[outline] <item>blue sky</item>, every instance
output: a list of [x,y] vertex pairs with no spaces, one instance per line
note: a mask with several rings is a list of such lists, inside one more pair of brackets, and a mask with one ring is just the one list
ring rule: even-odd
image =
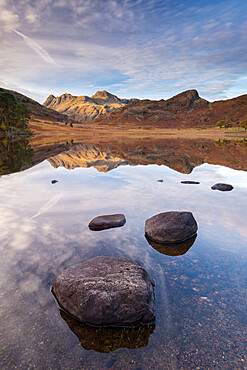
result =
[[104,89],[121,97],[130,97],[157,99],[168,98],[184,90],[196,88],[201,96],[211,101],[228,98],[247,93],[247,2],[242,0],[196,0],[162,0],[69,0],[0,0],[0,86],[21,92],[41,102],[50,94],[59,95],[65,92],[75,95],[92,95],[98,90]]

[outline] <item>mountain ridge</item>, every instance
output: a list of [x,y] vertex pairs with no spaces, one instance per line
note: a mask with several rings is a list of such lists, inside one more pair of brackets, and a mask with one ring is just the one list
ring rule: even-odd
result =
[[43,104],[46,108],[47,107],[54,109],[60,113],[65,114],[74,119],[81,122],[90,121],[112,111],[129,103],[134,99],[122,99],[104,90],[101,91],[98,91],[90,97],[86,95],[79,96],[75,96],[68,93],[65,93],[56,98],[54,95],[49,95]]
[[210,102],[200,97],[196,89],[188,90],[176,95],[169,99],[153,100],[148,99],[131,102],[127,105],[114,111],[97,118],[94,120],[100,125],[111,125],[111,121],[114,121],[114,125],[120,124],[121,125],[127,122],[129,126],[138,127],[150,127],[165,128],[212,127],[220,120],[225,120],[233,123],[247,120],[247,95],[242,95],[232,99]]

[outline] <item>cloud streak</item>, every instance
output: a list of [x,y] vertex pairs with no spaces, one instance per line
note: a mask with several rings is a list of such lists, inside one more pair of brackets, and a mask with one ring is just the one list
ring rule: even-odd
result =
[[55,62],[45,49],[40,46],[37,42],[30,38],[26,36],[20,32],[14,29],[11,30],[23,38],[26,44],[33,50],[44,60],[48,63],[52,64],[56,64]]

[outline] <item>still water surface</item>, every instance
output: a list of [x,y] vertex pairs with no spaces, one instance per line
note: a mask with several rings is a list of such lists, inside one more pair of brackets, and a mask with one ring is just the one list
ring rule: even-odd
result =
[[[25,171],[0,177],[1,218],[0,241],[0,292],[1,296],[0,307],[1,332],[0,341],[0,363],[2,369],[22,368],[57,369],[132,369],[231,368],[247,369],[246,345],[247,323],[246,313],[247,259],[247,212],[247,172],[235,170],[217,165],[204,164],[195,168],[191,174],[182,174],[163,165],[131,166],[121,166],[106,173],[99,172],[94,168],[77,168],[70,170],[60,167],[55,170],[47,160]],[[138,260],[156,281],[156,311],[157,319],[155,325],[127,331],[110,330],[102,331],[84,327],[60,312],[49,290],[56,276],[69,266],[100,255],[128,257]],[[195,242],[184,255],[172,256],[161,253],[149,245],[144,235],[145,220],[157,213],[171,210],[192,211],[199,228]],[[123,227],[99,232],[88,230],[88,223],[94,216],[124,212],[127,222]],[[217,182],[231,183],[235,189],[230,192],[212,191],[210,187]],[[180,184],[183,179],[200,181],[199,185]],[[53,179],[59,180],[56,184],[50,184]]]

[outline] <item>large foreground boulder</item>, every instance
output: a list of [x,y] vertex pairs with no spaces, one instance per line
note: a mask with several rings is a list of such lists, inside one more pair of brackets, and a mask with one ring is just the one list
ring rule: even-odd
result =
[[171,211],[158,214],[146,220],[145,227],[145,234],[147,238],[152,240],[158,243],[178,243],[183,241],[189,238],[194,235],[197,231],[198,227],[196,221],[193,216],[191,212],[187,212],[185,211],[181,212],[175,211]]
[[72,266],[61,273],[55,281],[52,287],[52,291],[59,304],[62,309],[82,322],[90,325],[99,326],[128,326],[137,324],[154,322],[155,318],[154,299],[155,299],[154,288],[155,284],[153,280],[141,265],[137,261],[125,258],[109,257],[96,257],[82,263]]
[[211,188],[213,190],[228,191],[229,191],[233,190],[233,186],[229,184],[221,183],[216,183],[218,184],[214,184]]
[[122,226],[126,223],[126,219],[124,215],[122,214],[114,214],[112,215],[104,215],[96,217],[90,222],[88,226],[91,230],[96,231],[98,231]]

